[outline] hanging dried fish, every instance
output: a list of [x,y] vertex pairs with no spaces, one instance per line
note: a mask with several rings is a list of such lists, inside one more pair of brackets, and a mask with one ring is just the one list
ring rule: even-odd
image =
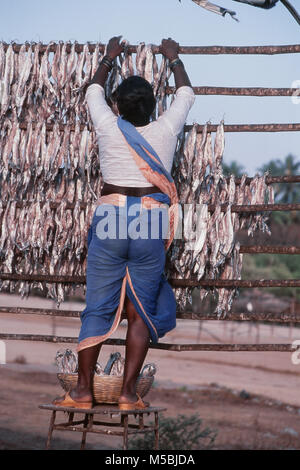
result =
[[10,90],[14,78],[15,68],[14,57],[14,53],[12,44],[10,44],[7,49],[5,59],[5,67],[1,97],[1,117],[5,115],[11,102],[11,94]]
[[[27,94],[26,85],[31,71],[32,65],[32,48],[30,44],[28,51],[24,55],[20,61],[19,59],[18,81],[15,97],[15,101],[17,109],[18,116],[20,116],[22,109],[23,104]],[[24,51],[25,53],[26,46],[22,45],[21,48],[24,46]],[[20,60],[21,49],[18,55]]]
[[[52,58],[50,53],[51,41],[41,53],[41,43],[23,44],[17,54],[10,43],[5,53],[4,44],[0,42],[1,118],[0,135],[0,227],[0,245],[1,271],[29,273],[42,272],[46,274],[86,275],[87,233],[103,183],[98,154],[97,139],[92,127],[84,96],[86,86],[98,67],[102,55],[98,42],[91,54],[89,43],[84,44],[82,52],[77,53],[77,43],[59,41]],[[268,231],[266,214],[232,213],[231,204],[261,204],[274,201],[273,188],[266,185],[266,175],[255,176],[249,184],[245,174],[237,186],[233,176],[228,180],[224,177],[222,163],[225,141],[223,120],[218,126],[214,141],[206,123],[200,134],[195,123],[186,135],[183,130],[178,137],[172,172],[182,207],[184,224],[183,237],[175,239],[167,255],[166,276],[182,279],[193,277],[199,279],[240,279],[243,260],[234,234],[241,228],[246,228],[250,236],[257,230]],[[135,74],[144,77],[152,85],[157,104],[152,119],[159,117],[168,106],[166,88],[170,74],[169,62],[163,57],[158,61],[151,44],[139,43],[135,56],[129,52],[129,44],[126,40],[124,51],[114,65],[104,89],[109,98],[122,80]],[[75,286],[64,284],[21,282],[8,281],[0,283],[0,289],[17,290],[21,296],[29,295],[34,285],[60,305]],[[229,311],[238,289],[213,289],[218,298],[216,314],[220,316]],[[179,309],[184,309],[191,300],[193,288],[175,289]],[[200,289],[200,298],[204,299],[210,289]],[[16,207],[19,200],[24,201],[24,207]],[[27,124],[26,130],[19,125],[21,120]],[[221,204],[227,205],[225,213],[221,209]],[[208,210],[209,204],[215,205],[213,211]],[[85,210],[81,206],[81,202],[87,203]],[[59,203],[57,207],[52,207],[52,202]]]

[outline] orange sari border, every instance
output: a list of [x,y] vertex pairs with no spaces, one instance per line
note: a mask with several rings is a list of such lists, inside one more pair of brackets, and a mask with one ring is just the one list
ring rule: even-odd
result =
[[164,208],[169,209],[169,208],[168,204],[163,203],[149,196],[143,196],[141,199],[141,208],[149,210],[157,208]]
[[139,306],[146,317],[154,330],[157,337],[158,338],[157,330],[146,313],[141,302],[140,301],[134,289],[131,279],[128,269],[128,267],[126,267],[126,275],[129,285],[136,300]]
[[118,327],[120,322],[125,300],[126,292],[126,283],[128,282],[134,296],[140,308],[152,327],[158,339],[158,334],[156,329],[146,312],[134,289],[130,275],[126,265],[126,273],[124,277],[121,289],[120,300],[119,304],[112,327],[106,334],[99,336],[88,337],[80,342],[77,346],[77,353],[85,349],[96,345],[105,341],[111,334],[115,332]]
[[105,341],[111,334],[115,332],[119,325],[121,318],[121,316],[124,305],[126,290],[126,285],[127,277],[125,274],[123,281],[121,289],[120,300],[113,324],[110,330],[106,334],[99,336],[89,337],[83,340],[78,344],[77,349],[77,353],[84,349],[94,346],[100,343]]
[[113,193],[112,194],[101,196],[99,197],[97,201],[97,205],[105,204],[109,204],[117,206],[122,207],[126,205],[126,200],[127,196],[123,194]]

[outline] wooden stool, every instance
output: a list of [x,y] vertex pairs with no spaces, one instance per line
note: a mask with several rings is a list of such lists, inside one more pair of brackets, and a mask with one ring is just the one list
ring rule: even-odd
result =
[[[123,450],[128,450],[128,435],[149,432],[154,432],[155,439],[154,448],[157,451],[159,447],[159,425],[158,414],[167,409],[159,407],[150,407],[140,410],[120,410],[117,405],[98,405],[90,409],[80,409],[69,407],[63,407],[50,404],[39,405],[39,408],[52,411],[46,445],[47,451],[50,447],[53,430],[82,432],[81,450],[85,449],[86,436],[89,432],[93,433],[117,436],[123,436]],[[68,421],[63,423],[55,424],[56,414],[57,411],[68,412]],[[144,414],[150,415],[154,413],[154,425],[148,425],[144,424]],[[103,415],[112,421],[99,421],[94,420],[95,415]],[[138,424],[129,423],[129,415],[138,418]],[[74,421],[74,413],[84,415],[83,419]],[[114,422],[112,417],[120,417],[120,422]],[[106,426],[106,428],[96,430],[95,426],[103,427]],[[107,429],[107,427],[114,428],[119,428],[119,430]]]

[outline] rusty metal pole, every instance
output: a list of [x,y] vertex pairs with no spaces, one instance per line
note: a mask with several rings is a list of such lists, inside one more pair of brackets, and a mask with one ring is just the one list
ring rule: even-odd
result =
[[[281,96],[296,96],[296,94],[299,89],[297,88],[278,88],[256,87],[224,87],[194,86],[193,89],[195,95],[219,95],[242,96],[250,96],[261,97],[270,96],[274,97]],[[166,94],[174,94],[176,90],[175,87],[166,87]]]
[[[247,132],[295,132],[300,130],[300,123],[267,123],[263,124],[224,124],[224,130],[226,133]],[[218,124],[207,124],[207,132],[216,132],[217,130]],[[28,126],[27,121],[20,121],[19,126],[20,129],[26,130]],[[46,123],[46,131],[52,131],[55,123]],[[197,133],[201,133],[203,131],[204,125],[197,124]],[[184,131],[188,132],[192,129],[193,125],[184,125]],[[60,124],[59,128],[61,132],[64,132],[65,124]],[[269,178],[293,178],[293,176],[284,176],[282,177],[266,177]],[[76,127],[72,125],[70,127],[70,132],[74,132]],[[80,128],[81,132],[85,129],[85,125],[81,123]],[[34,130],[37,123],[33,122],[32,125]],[[93,135],[94,131],[89,130]],[[247,180],[253,178],[247,178],[246,182]]]
[[[262,204],[250,205],[252,204],[243,205],[231,204],[231,212],[242,213],[257,213],[262,212],[285,211],[300,211],[300,204],[297,203],[293,204]],[[16,206],[18,208],[22,208],[25,204],[29,204],[31,201],[17,201]],[[50,208],[55,209],[59,207],[61,203],[57,202],[50,202]],[[216,208],[216,204],[208,204],[208,211],[214,212]],[[74,209],[76,203],[67,203],[65,209]],[[220,205],[222,211],[225,212],[228,208],[229,203],[225,203]],[[88,203],[81,202],[80,209],[84,210],[88,205]],[[13,276],[13,274],[7,273],[1,273],[1,277],[5,280],[4,275],[9,275]],[[4,209],[7,205],[6,201],[2,205]],[[92,206],[97,203],[94,202],[89,205]],[[46,281],[47,279],[45,276],[44,278]],[[182,202],[179,203],[183,204]]]
[[[220,279],[203,279],[199,280],[195,279],[183,279],[171,278],[169,281],[173,287],[201,287],[199,286],[222,288],[222,287],[233,288],[253,288],[258,287],[262,288],[271,287],[300,287],[300,279],[278,280],[244,280],[232,279],[228,280]],[[15,280],[40,281],[45,281],[55,283],[65,283],[86,284],[86,276],[74,276],[31,274],[0,273],[0,279]]]
[[[211,46],[179,46],[179,54],[204,55],[212,55],[227,54],[250,55],[255,54],[268,55],[281,54],[300,53],[300,44],[294,44],[290,45],[275,45],[253,46],[217,46],[219,45]],[[136,53],[137,49],[137,45],[128,45],[128,53]],[[152,51],[156,54],[160,54],[161,52],[160,46],[156,45],[152,45]],[[14,52],[19,52],[21,48],[22,44],[12,43]],[[82,52],[83,50],[84,44],[76,44],[75,49],[76,52]],[[59,44],[55,43],[49,47],[49,52],[55,52]],[[41,55],[46,49],[48,45],[46,44],[41,44],[39,51]],[[94,52],[96,45],[89,43],[89,52]],[[100,43],[99,48],[100,52],[104,53],[106,45]],[[71,43],[66,46],[66,52],[70,54],[72,45]],[[4,50],[6,51],[8,47],[8,43],[4,43]],[[35,48],[35,44],[34,43],[32,47],[33,52]],[[25,46],[27,51],[29,47],[29,44]]]

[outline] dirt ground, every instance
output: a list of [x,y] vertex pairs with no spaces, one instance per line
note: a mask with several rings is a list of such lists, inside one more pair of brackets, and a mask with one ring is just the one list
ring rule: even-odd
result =
[[[300,449],[300,409],[294,406],[278,403],[274,400],[260,396],[234,390],[214,384],[192,390],[185,388],[169,389],[154,386],[147,396],[152,405],[167,407],[164,417],[175,417],[179,414],[191,415],[198,414],[203,420],[203,428],[208,427],[218,432],[213,449]],[[40,410],[38,404],[51,402],[54,397],[61,393],[55,374],[49,373],[17,370],[9,367],[1,371],[1,384],[0,407],[1,418],[0,433],[0,449],[30,449],[35,450],[44,448],[50,416],[50,411]],[[54,431],[51,448],[59,450],[70,450],[79,448],[81,435],[78,433]],[[87,449],[120,449],[122,443],[120,437],[97,436],[89,434],[87,440]],[[60,413],[60,423],[66,420],[64,413]]]
[[[300,449],[300,365],[293,364],[290,353],[242,352],[173,352],[151,349],[145,362],[153,362],[158,366],[154,384],[146,398],[152,405],[167,407],[164,417],[175,417],[179,414],[190,415],[196,414],[203,419],[203,426],[217,430],[214,449]],[[6,340],[6,364],[0,365],[0,449],[44,449],[51,412],[37,408],[39,404],[48,403],[63,393],[56,376],[57,370],[54,361],[56,351],[68,347],[75,350],[75,344],[60,344]],[[300,338],[300,330],[295,328],[261,325],[257,327],[246,323],[210,321],[210,322],[178,321],[177,328],[164,337],[162,342],[189,343],[287,343]],[[1,331],[9,333],[53,334],[77,337],[80,320],[60,318],[54,320],[41,316],[0,314]],[[52,449],[79,449],[81,437],[79,433],[54,431]],[[88,434],[87,449],[120,449],[122,438]],[[29,305],[15,296],[2,294],[0,299],[1,305],[15,305],[32,306],[32,298]],[[104,346],[98,361],[105,364],[111,352],[120,351],[124,357],[124,348],[120,346]],[[114,336],[124,338],[126,334],[126,322],[123,322]],[[48,308],[53,306],[50,300],[35,302],[34,306]],[[65,303],[63,308],[80,310],[82,306],[75,303]]]

